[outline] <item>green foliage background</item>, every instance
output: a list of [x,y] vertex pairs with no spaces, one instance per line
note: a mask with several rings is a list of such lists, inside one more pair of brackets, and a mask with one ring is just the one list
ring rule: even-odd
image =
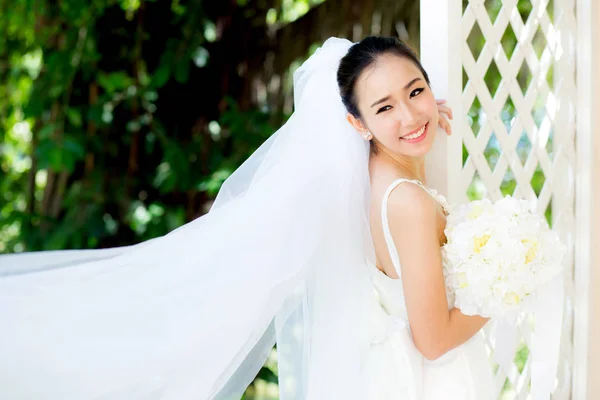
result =
[[256,74],[237,74],[239,67],[258,69],[249,63],[253,52],[266,52],[261,42],[275,25],[292,21],[320,0],[255,2],[250,1],[222,2],[138,0],[47,1],[35,0],[2,1],[0,7],[0,99],[0,248],[2,252],[101,247],[130,244],[161,235],[206,212],[222,181],[274,131],[275,125],[285,119],[282,109],[250,101],[249,82]]

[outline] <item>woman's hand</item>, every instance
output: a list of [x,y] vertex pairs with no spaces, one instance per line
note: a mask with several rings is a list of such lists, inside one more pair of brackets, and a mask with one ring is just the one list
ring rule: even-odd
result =
[[453,119],[452,109],[445,105],[446,101],[445,99],[435,100],[438,106],[438,110],[439,114],[438,123],[439,127],[445,130],[448,135],[452,134],[451,126],[449,120]]

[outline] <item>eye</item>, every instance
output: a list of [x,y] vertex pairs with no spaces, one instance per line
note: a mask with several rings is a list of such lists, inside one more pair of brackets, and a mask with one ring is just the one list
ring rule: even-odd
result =
[[380,114],[379,113],[387,111],[392,108],[391,106],[387,105],[382,107],[377,110],[376,114]]
[[418,88],[414,90],[410,93],[410,98],[416,97],[418,95],[425,90],[423,89],[425,88]]

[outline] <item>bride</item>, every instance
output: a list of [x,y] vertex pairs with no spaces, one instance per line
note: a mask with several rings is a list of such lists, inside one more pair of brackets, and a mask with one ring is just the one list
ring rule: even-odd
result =
[[426,73],[411,49],[395,38],[369,37],[358,43],[331,37],[294,75],[295,114],[224,183],[210,212],[165,236],[132,246],[112,249],[30,253],[0,256],[0,399],[239,399],[262,365],[273,345],[277,343],[280,399],[429,399],[488,399],[494,397],[490,363],[478,332],[487,321],[481,317],[461,315],[445,292],[440,246],[444,243],[445,199],[427,187],[423,161],[435,138],[438,126],[450,130],[446,120],[438,114],[451,111],[436,102]]

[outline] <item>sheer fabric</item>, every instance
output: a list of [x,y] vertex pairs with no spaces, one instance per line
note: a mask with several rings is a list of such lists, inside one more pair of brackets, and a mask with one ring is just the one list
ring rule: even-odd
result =
[[114,249],[31,253],[0,256],[0,398],[30,399],[238,399],[263,364],[275,340],[278,344],[281,399],[365,399],[360,367],[366,348],[364,317],[374,302],[367,264],[374,259],[368,224],[369,189],[368,170],[368,144],[347,124],[335,77],[339,62],[352,43],[332,37],[294,75],[295,111],[291,118],[226,181],[209,213],[162,237],[133,246]]

